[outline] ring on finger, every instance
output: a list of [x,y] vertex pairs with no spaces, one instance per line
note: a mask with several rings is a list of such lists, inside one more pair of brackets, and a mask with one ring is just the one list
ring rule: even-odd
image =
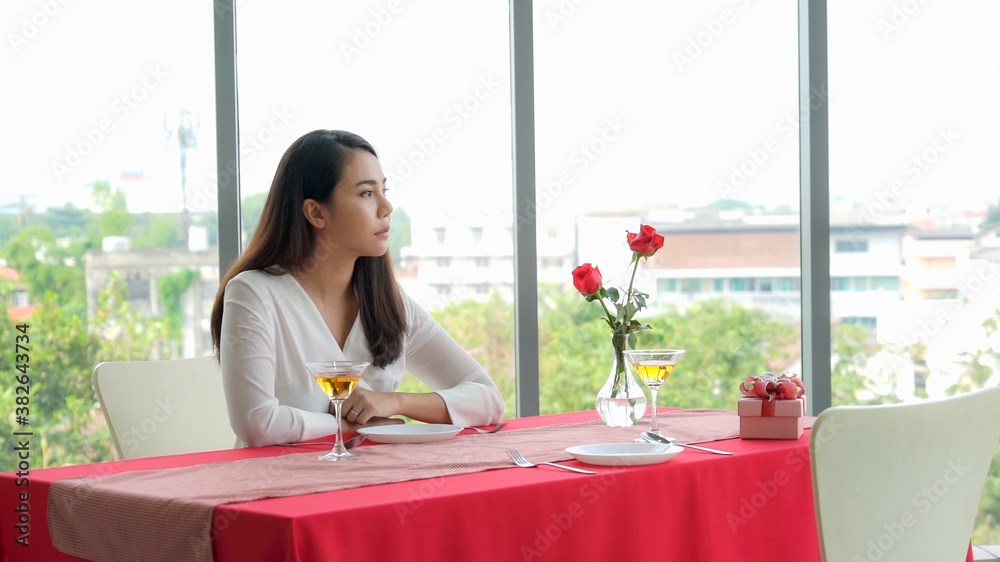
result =
[[359,412],[357,412],[351,408],[350,413],[356,416],[359,416]]

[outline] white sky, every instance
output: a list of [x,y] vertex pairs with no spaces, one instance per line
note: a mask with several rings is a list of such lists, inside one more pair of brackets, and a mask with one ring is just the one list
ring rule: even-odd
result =
[[[760,204],[797,206],[798,150],[793,124],[797,108],[796,3],[731,0],[672,2],[537,0],[535,6],[537,172],[541,213],[564,213],[636,205],[707,203],[724,195]],[[380,152],[396,204],[410,210],[510,209],[510,121],[507,2],[451,0],[281,3],[245,0],[239,2],[239,70],[244,194],[267,190],[280,154],[296,137],[315,128],[344,128],[368,138]],[[15,203],[20,195],[34,195],[33,204],[90,204],[86,184],[101,178],[126,188],[132,212],[180,209],[178,150],[167,146],[163,117],[187,106],[200,114],[199,148],[189,153],[189,206],[196,210],[214,206],[214,77],[211,3],[191,1],[157,4],[107,0],[68,3],[49,15],[38,1],[10,1],[0,6],[0,66],[6,79],[0,95],[6,115],[0,204]],[[942,3],[855,0],[830,3],[831,177],[833,195],[869,204],[890,193],[903,200],[959,206],[996,201],[1000,186],[992,164],[1000,150],[1000,107],[994,101],[1000,88],[999,3],[984,0]],[[719,188],[741,164],[753,173],[730,192]],[[921,170],[911,158],[925,153],[936,160]],[[145,181],[121,182],[122,172],[143,172]],[[762,166],[751,160],[771,148]],[[589,145],[600,153],[587,156],[579,149]],[[87,151],[76,163],[68,154]]]

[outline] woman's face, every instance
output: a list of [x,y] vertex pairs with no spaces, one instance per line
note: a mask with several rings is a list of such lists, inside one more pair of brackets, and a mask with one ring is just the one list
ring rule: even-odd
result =
[[329,205],[324,206],[330,216],[320,240],[336,253],[345,253],[354,257],[383,255],[388,249],[390,218],[393,207],[386,198],[386,179],[378,159],[369,152],[358,149],[350,149],[342,180],[335,186]]

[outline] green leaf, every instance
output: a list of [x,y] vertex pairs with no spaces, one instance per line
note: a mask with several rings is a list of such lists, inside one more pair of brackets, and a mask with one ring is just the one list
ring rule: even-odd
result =
[[641,293],[636,293],[634,298],[640,309],[645,307],[647,306],[646,302],[645,295]]
[[628,303],[625,308],[627,316],[630,320],[638,311],[638,308],[634,303]]
[[620,297],[620,293],[618,289],[614,287],[612,287],[606,290],[606,294],[608,298],[617,303]]

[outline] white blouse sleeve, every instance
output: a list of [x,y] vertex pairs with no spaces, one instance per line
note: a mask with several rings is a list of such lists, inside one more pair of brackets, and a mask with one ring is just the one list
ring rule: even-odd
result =
[[277,363],[276,338],[280,337],[273,303],[261,297],[250,284],[240,278],[233,278],[226,287],[220,346],[220,359],[224,389],[231,426],[239,441],[250,446],[266,446],[284,442],[294,442],[330,435],[336,432],[335,418],[327,412],[314,412],[280,404],[275,394],[276,369],[285,368]]
[[408,296],[403,294],[407,314],[409,338],[406,349],[406,368],[443,398],[453,424],[465,426],[496,424],[502,417],[504,410],[504,401],[495,383],[483,367],[432,318],[430,314]]

